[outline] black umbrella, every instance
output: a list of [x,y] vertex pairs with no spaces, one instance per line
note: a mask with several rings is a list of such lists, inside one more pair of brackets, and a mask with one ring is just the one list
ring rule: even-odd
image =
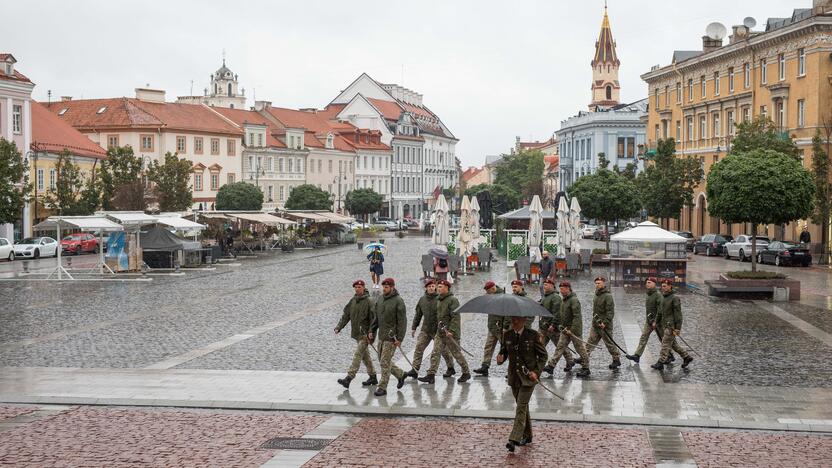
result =
[[449,255],[447,251],[439,247],[431,247],[428,252],[432,257],[440,259],[448,259]]
[[549,311],[533,300],[527,297],[510,294],[486,294],[474,298],[467,302],[456,311],[462,313],[478,313],[492,315],[516,317],[552,316]]

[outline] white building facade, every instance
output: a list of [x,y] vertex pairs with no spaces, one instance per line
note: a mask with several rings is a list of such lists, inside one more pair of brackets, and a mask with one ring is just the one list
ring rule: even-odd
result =
[[[0,137],[15,144],[18,150],[24,156],[24,160],[28,159],[26,155],[30,148],[32,140],[31,96],[34,85],[26,76],[15,70],[16,60],[11,54],[0,53]],[[21,228],[24,236],[31,236],[31,205],[25,203]],[[0,224],[0,236],[11,240],[14,239],[14,227],[10,224]]]

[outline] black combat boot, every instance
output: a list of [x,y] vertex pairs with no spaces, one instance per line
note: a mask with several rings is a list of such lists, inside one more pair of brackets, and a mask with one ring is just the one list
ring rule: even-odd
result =
[[353,379],[353,377],[347,376],[342,379],[338,379],[337,382],[346,388],[349,388],[350,384]]
[[507,444],[505,445],[507,449],[510,453],[514,453],[515,451],[515,447],[517,444],[515,441],[509,440]]
[[515,445],[521,446],[525,446],[528,445],[532,443],[532,438],[524,438]]
[[414,369],[411,369],[411,370],[405,373],[404,376],[405,378],[410,377],[414,379],[418,378],[418,371]]
[[435,375],[430,373],[423,377],[419,377],[417,380],[424,383],[430,384],[434,384],[435,382]]
[[565,371],[563,372],[571,372],[575,364],[574,360],[572,363],[567,363],[563,370]]
[[584,364],[582,363],[582,359],[579,355],[579,357],[575,358],[574,363],[577,364]]
[[676,360],[674,355],[671,351],[668,356],[667,363],[673,362]]
[[693,357],[692,356],[688,356],[683,359],[682,369],[683,368],[687,368],[692,361],[693,361]]
[[576,376],[579,377],[584,378],[582,377],[587,377],[590,375],[590,371],[588,368],[582,367],[580,371],[577,372]]
[[387,394],[386,390],[380,387],[379,387],[375,390],[374,395],[377,396],[383,396]]
[[401,389],[404,385],[407,378],[407,374],[405,373],[399,378],[397,378],[397,389]]
[[471,379],[471,374],[469,373],[463,373],[459,379],[456,381],[459,383],[464,383]]
[[548,373],[549,375],[553,375],[554,371],[554,367],[549,365],[547,365],[543,367],[542,372],[544,373]]
[[639,363],[640,359],[640,355],[636,354],[632,355],[625,355],[626,358],[636,363]]
[[444,378],[448,378],[456,374],[454,367],[449,367],[443,375]]
[[661,361],[659,361],[652,365],[651,366],[652,368],[660,371],[663,370],[664,366],[664,363]]
[[483,364],[480,368],[474,369],[473,372],[479,375],[484,376],[488,376],[489,369],[489,365]]
[[614,358],[611,364],[608,366],[609,368],[614,370],[620,367],[621,366],[621,362],[619,358]]
[[369,386],[376,385],[379,383],[375,374],[370,374],[368,380],[362,382],[362,386]]

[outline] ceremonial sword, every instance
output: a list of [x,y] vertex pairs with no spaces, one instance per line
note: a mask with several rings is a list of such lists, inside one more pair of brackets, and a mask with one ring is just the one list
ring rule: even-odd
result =
[[616,343],[612,336],[607,332],[605,328],[602,328],[602,330],[605,334],[616,347],[626,355],[629,356],[629,353]]
[[454,336],[448,336],[447,333],[447,328],[441,321],[440,324],[440,330],[446,333],[445,338],[449,339],[456,347],[467,354],[472,357],[476,357],[460,345],[453,337]]
[[698,355],[699,357],[703,357],[698,351],[691,346],[689,344],[681,335],[674,335],[677,337],[692,351]]
[[[413,364],[406,354],[405,354],[400,345],[401,344],[397,345],[396,346],[396,347],[404,357],[413,370],[414,367]],[[389,338],[393,338],[395,340],[394,334],[392,329],[391,329],[388,334]]]

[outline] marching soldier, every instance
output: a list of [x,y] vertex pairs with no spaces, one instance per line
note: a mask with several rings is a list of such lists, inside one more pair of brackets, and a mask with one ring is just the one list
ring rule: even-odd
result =
[[609,367],[611,369],[616,369],[621,366],[619,349],[612,343],[611,335],[613,331],[614,307],[614,301],[612,295],[606,285],[606,280],[603,276],[595,278],[596,294],[593,300],[593,312],[592,325],[587,342],[589,346],[588,353],[590,355],[602,339],[613,359]]
[[382,281],[382,296],[378,298],[375,304],[374,315],[368,337],[371,342],[377,334],[379,338],[379,359],[381,370],[381,379],[375,392],[374,396],[382,396],[387,394],[386,389],[391,372],[398,380],[397,389],[401,389],[406,379],[404,371],[395,365],[392,361],[395,350],[405,338],[407,325],[406,320],[406,307],[403,300],[395,288],[395,280],[388,277]]
[[538,382],[541,370],[545,364],[548,356],[539,333],[525,326],[527,320],[523,317],[511,317],[511,329],[504,333],[504,339],[497,360],[498,365],[502,365],[508,358],[508,381],[516,402],[516,409],[514,423],[506,447],[509,452],[515,452],[515,446],[522,446],[532,443],[532,435],[531,419],[529,413],[529,402],[535,386]]
[[[634,362],[638,363],[643,352],[646,346],[650,335],[655,332],[660,342],[662,341],[662,330],[658,328],[656,321],[659,309],[663,300],[663,295],[657,290],[657,279],[654,277],[649,277],[645,282],[647,296],[645,304],[646,314],[646,320],[644,324],[637,349],[633,355],[627,355],[626,357]],[[678,344],[674,340],[673,349],[678,348]],[[670,359],[673,360],[671,352]]]
[[[496,315],[488,315],[487,324],[488,332],[484,347],[482,364],[480,368],[474,370],[473,372],[483,377],[489,376],[489,369],[492,357],[496,348],[496,344],[501,341],[503,332],[507,327],[505,326],[506,322],[505,317]],[[496,285],[493,281],[487,281],[483,287],[487,294],[501,294],[505,291]]]
[[582,338],[582,317],[580,301],[572,290],[571,284],[567,281],[562,281],[559,286],[560,293],[563,299],[560,311],[561,325],[561,330],[556,347],[555,355],[551,359],[550,364],[553,368],[556,366],[561,356],[565,354],[567,345],[571,342],[578,353],[580,357],[574,360],[575,363],[580,363],[582,366],[581,370],[576,374],[579,377],[588,377],[590,374],[588,354]]
[[[543,296],[540,301],[541,305],[550,312],[551,316],[539,318],[538,327],[544,348],[547,346],[550,341],[557,345],[561,324],[561,314],[562,300],[561,295],[555,291],[555,284],[554,280],[550,278],[546,278],[543,282]],[[565,357],[567,364],[563,371],[570,372],[574,365],[574,358],[568,348],[564,348],[563,353]],[[551,375],[554,373],[554,355],[542,370]]]
[[[511,283],[512,290],[512,294],[525,297],[527,294],[524,288],[524,283],[520,280],[513,280]],[[526,328],[532,328],[534,321],[534,317],[530,317],[526,319]],[[505,323],[508,325],[508,322]]]
[[682,367],[687,368],[694,359],[683,348],[675,344],[675,337],[679,335],[681,330],[683,320],[680,302],[673,289],[673,282],[669,279],[662,280],[661,287],[663,298],[656,320],[658,328],[662,329],[662,344],[660,357],[657,363],[651,366],[653,369],[662,370],[672,347],[683,359]]
[[375,385],[378,383],[372,359],[367,349],[369,344],[367,333],[370,329],[373,316],[368,293],[363,280],[356,280],[353,284],[355,294],[344,308],[342,317],[334,330],[337,335],[349,322],[351,326],[351,337],[358,343],[350,366],[345,378],[336,380],[345,388],[349,388],[351,382],[355,377],[362,361],[369,376],[368,380],[361,382],[363,386]]
[[[416,306],[416,310],[412,325],[411,336],[414,337],[421,321],[424,318],[417,340],[413,358],[413,367],[409,372],[405,373],[405,377],[417,378],[422,363],[424,350],[436,335],[438,326],[436,303],[437,295],[435,282],[429,279],[425,284],[425,293],[419,300]],[[453,361],[449,352],[445,350],[442,355],[449,369],[453,368]],[[433,346],[437,346],[436,342]]]
[[426,376],[417,379],[422,382],[433,384],[435,380],[435,374],[439,365],[440,355],[445,349],[449,348],[451,355],[460,365],[463,373],[457,381],[461,384],[471,379],[470,369],[459,345],[459,341],[461,337],[461,323],[460,314],[455,310],[459,308],[459,302],[450,291],[450,283],[446,280],[439,280],[437,290],[439,294],[437,306],[437,315],[439,326],[430,362],[430,367]]

